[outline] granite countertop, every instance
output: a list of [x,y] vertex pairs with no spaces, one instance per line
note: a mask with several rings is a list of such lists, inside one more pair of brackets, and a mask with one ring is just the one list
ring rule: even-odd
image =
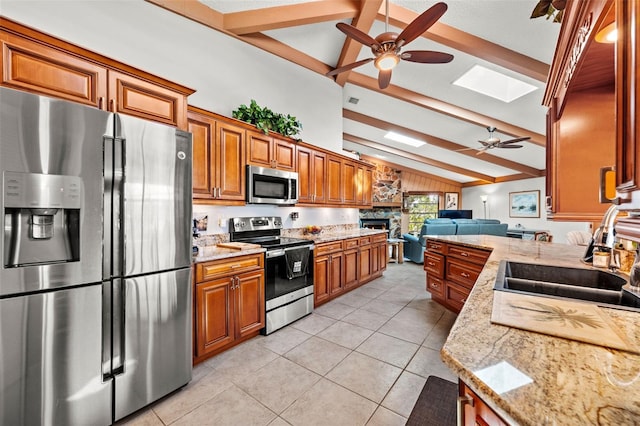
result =
[[297,236],[300,238],[312,240],[315,243],[323,243],[345,239],[362,237],[367,236],[381,234],[387,234],[389,230],[385,230],[362,228],[354,228],[349,230],[334,232],[322,232],[319,234],[309,234]]
[[[484,235],[464,236],[429,236],[430,239],[460,243],[471,247],[488,248],[493,250],[470,295],[455,323],[441,352],[442,359],[448,367],[509,423],[527,425],[640,425],[640,355],[490,323],[493,301],[493,288],[500,260],[504,259],[535,263],[575,267],[588,267],[580,262],[584,247]],[[640,313],[605,308],[624,336],[632,342],[640,342]]]
[[266,249],[256,244],[243,244],[243,248],[239,249],[231,248],[215,245],[200,247],[198,256],[194,257],[192,261],[194,264],[203,262],[216,260],[252,254],[265,252]]

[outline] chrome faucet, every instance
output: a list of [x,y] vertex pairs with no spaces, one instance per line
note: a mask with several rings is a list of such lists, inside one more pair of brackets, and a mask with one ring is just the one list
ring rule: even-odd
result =
[[593,262],[593,252],[596,247],[612,249],[615,243],[615,234],[614,229],[615,221],[619,213],[618,206],[613,203],[607,210],[604,215],[600,225],[596,230],[593,235],[589,245],[583,257],[583,261],[588,262]]

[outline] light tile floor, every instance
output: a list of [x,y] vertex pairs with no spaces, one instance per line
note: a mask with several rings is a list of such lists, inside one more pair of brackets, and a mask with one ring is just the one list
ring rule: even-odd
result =
[[363,425],[404,425],[428,376],[432,374],[456,382],[455,377],[441,361],[439,352],[457,316],[431,300],[425,289],[425,275],[422,266],[410,263],[389,264],[384,276],[369,283],[320,307],[310,315],[268,336],[259,336],[196,366],[193,372],[193,380],[184,388],[119,423],[119,424],[152,426],[173,425],[271,425],[323,425],[340,426]]

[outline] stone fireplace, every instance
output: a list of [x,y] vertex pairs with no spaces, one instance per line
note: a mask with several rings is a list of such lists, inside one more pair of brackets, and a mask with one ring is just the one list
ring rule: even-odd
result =
[[389,238],[401,238],[401,212],[400,208],[390,207],[382,207],[378,208],[374,208],[369,210],[360,210],[360,227],[374,227],[372,226],[364,226],[365,223],[377,224],[378,228],[375,229],[381,229],[383,223],[389,231]]

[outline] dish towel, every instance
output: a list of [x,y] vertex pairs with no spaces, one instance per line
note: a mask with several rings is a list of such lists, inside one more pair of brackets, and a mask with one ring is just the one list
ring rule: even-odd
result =
[[308,273],[309,251],[308,247],[299,248],[291,249],[285,251],[285,261],[287,269],[287,275],[288,279],[293,279],[299,277],[304,276]]

